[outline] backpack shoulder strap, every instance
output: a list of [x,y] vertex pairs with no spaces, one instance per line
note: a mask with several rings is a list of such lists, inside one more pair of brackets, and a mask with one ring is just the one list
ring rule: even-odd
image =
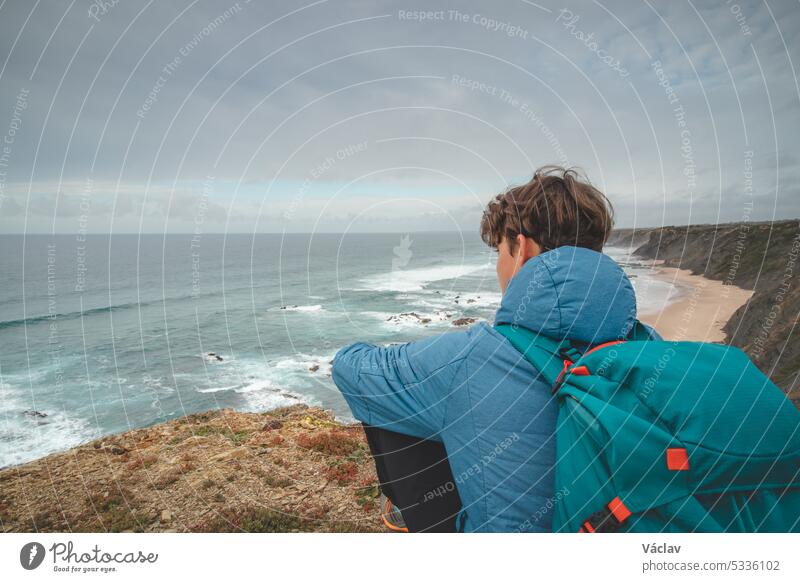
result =
[[498,332],[505,336],[514,347],[539,371],[550,385],[555,384],[563,369],[563,360],[568,357],[574,361],[580,356],[580,351],[574,348],[568,340],[557,340],[513,324],[501,324],[494,327]]
[[[583,352],[575,347],[569,339],[557,340],[514,324],[499,324],[494,328],[507,338],[512,345],[538,370],[551,385],[555,384],[564,370],[564,360],[568,359],[574,362],[580,358]],[[626,338],[627,341],[645,341],[654,339],[648,328],[637,319],[634,325]]]

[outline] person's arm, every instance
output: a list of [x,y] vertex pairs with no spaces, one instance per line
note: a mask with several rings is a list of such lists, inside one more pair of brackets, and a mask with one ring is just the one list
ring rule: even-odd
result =
[[334,381],[348,403],[355,418],[370,425],[421,438],[442,440],[439,434],[443,426],[446,404],[457,368],[468,353],[470,332],[445,334],[420,341],[386,347],[360,342],[341,349],[334,358],[332,373]]

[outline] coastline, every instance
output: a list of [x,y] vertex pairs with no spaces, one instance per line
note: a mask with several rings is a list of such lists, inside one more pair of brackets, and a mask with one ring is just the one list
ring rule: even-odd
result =
[[737,310],[724,327],[728,343],[743,350],[758,368],[767,374],[800,408],[800,343],[793,341],[796,331],[796,315],[800,309],[800,288],[795,283],[800,252],[800,218],[765,221],[744,220],[736,222],[616,229],[608,244],[628,248],[636,257],[645,259],[644,266],[652,259],[662,259],[663,266],[684,268],[702,274],[708,279],[722,281],[742,289],[751,289],[755,292],[744,308]]
[[697,341],[722,343],[726,341],[727,335],[723,330],[724,326],[737,310],[753,296],[754,292],[694,274],[690,270],[661,266],[662,261],[654,261],[654,268],[659,269],[652,274],[653,278],[671,283],[677,296],[670,295],[670,299],[659,309],[654,307],[647,311],[639,314],[639,320],[654,327],[664,339],[676,341]]
[[[0,525],[3,532],[91,531],[196,532],[252,531],[257,532],[383,532],[378,504],[377,477],[360,427],[337,422],[332,412],[299,404],[262,413],[240,412],[224,409],[190,415],[155,425],[108,436],[23,464],[0,469]],[[727,340],[723,328],[734,313],[753,296],[753,292],[652,260],[648,275],[638,280],[645,295],[650,281],[658,281],[662,288],[659,299],[639,314],[639,319],[652,326],[667,340],[721,342]],[[663,283],[671,284],[671,292],[664,297]]]

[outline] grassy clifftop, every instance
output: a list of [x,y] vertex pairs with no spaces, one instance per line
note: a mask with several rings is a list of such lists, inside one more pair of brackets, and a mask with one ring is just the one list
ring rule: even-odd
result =
[[665,266],[689,269],[695,274],[754,291],[753,297],[739,309],[723,328],[730,344],[742,348],[773,381],[787,391],[796,402],[800,401],[800,330],[796,328],[800,309],[800,219],[770,222],[751,222],[614,230],[608,244],[630,247],[638,256],[664,260]]
[[228,409],[191,415],[170,422],[106,437],[17,467],[0,470],[0,526],[4,532],[81,532],[158,531],[201,532],[254,531],[258,532],[315,531],[328,532],[383,531],[377,505],[379,489],[362,428],[338,424],[329,412],[299,405],[262,414],[234,412]]

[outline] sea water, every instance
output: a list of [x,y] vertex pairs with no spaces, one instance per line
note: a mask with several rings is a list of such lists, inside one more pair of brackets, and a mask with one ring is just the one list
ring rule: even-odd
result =
[[[405,234],[272,234],[190,235],[0,236],[0,467],[21,463],[109,434],[149,425],[191,413],[220,408],[257,412],[301,402],[331,409],[343,420],[352,420],[348,408],[330,379],[331,361],[338,348],[357,340],[383,345],[414,340],[460,328],[452,322],[465,318],[491,322],[501,298],[494,270],[495,253],[475,237],[456,232]],[[671,285],[652,278],[652,268],[623,249],[606,248],[606,253],[622,264],[633,280],[641,309],[667,301]]]

